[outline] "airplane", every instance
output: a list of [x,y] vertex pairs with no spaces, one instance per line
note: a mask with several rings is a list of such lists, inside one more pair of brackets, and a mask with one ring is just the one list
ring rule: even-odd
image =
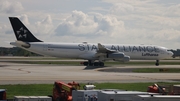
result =
[[153,45],[141,45],[121,44],[111,44],[91,43],[84,42],[80,43],[65,43],[45,42],[40,40],[35,37],[26,27],[17,17],[9,17],[9,19],[16,37],[17,41],[13,42],[10,42],[10,44],[35,53],[47,56],[58,57],[62,58],[81,59],[89,60],[87,61],[82,63],[83,65],[88,66],[104,66],[104,62],[110,60],[112,60],[122,62],[129,62],[131,58],[131,60],[156,60],[156,61],[155,65],[158,66],[159,64],[159,60],[167,58],[172,57],[173,53],[166,48],[161,46]]

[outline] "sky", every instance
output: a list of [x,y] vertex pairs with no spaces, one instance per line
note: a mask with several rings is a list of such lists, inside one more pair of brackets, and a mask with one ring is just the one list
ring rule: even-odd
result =
[[0,0],[0,47],[13,47],[8,43],[16,40],[16,39],[9,21],[8,17],[17,16],[35,36],[39,39],[48,42],[64,42],[73,43],[86,42],[91,43],[114,44],[145,44],[149,45],[151,44],[166,47],[170,49],[180,49],[180,0]]

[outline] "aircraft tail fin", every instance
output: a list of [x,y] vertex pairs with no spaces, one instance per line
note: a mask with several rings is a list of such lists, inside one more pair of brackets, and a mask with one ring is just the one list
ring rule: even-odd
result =
[[12,26],[13,30],[18,41],[29,42],[42,42],[42,41],[36,38],[26,27],[17,17],[9,17],[10,22]]

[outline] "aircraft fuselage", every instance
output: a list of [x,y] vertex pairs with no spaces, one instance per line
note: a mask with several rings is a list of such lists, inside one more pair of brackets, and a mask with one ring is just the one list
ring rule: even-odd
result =
[[[96,59],[98,58],[94,57],[97,52],[98,48],[97,44],[89,43],[57,43],[39,42],[29,42],[30,46],[29,48],[22,47],[22,46],[12,42],[11,44],[25,49],[29,51],[37,53],[43,55],[55,57],[66,58],[71,58],[90,59]],[[131,59],[136,59],[141,60],[148,59],[156,60],[163,59],[171,56],[172,54],[164,47],[163,47],[152,45],[133,45],[115,44],[103,44],[103,46],[107,48],[118,52],[122,52],[127,55],[130,56]],[[88,54],[88,56],[84,56],[87,54]]]

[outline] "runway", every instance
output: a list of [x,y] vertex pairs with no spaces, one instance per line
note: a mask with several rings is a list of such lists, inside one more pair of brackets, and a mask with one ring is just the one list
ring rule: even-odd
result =
[[[119,82],[123,83],[140,82],[173,82],[180,81],[180,73],[134,73],[125,69],[132,68],[157,68],[158,67],[156,66],[152,65],[144,66],[120,66],[122,67],[117,66],[98,68],[94,68],[82,66],[70,66],[54,65],[50,64],[46,65],[34,64],[24,64],[14,63],[4,62],[0,62],[0,84],[40,84],[44,83],[47,84],[52,84],[54,81],[59,80],[66,82],[76,81],[82,83],[93,82],[91,83],[99,82],[97,83],[106,82]],[[180,66],[178,65],[160,65],[158,68],[180,68]],[[121,71],[119,72],[115,71],[107,72],[103,71],[106,69],[115,69]]]

